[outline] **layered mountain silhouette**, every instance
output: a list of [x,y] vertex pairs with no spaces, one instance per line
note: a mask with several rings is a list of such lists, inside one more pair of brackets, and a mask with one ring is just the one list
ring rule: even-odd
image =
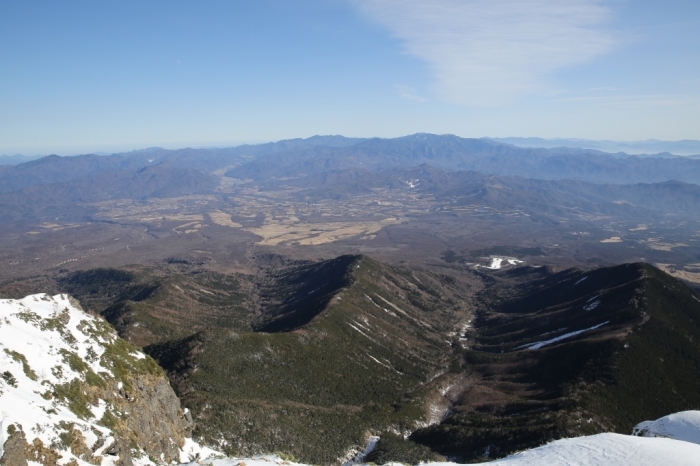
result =
[[[514,198],[544,206],[583,204],[595,205],[594,210],[620,209],[609,205],[615,200],[645,209],[661,208],[681,212],[697,210],[697,197],[694,188],[686,184],[700,184],[700,160],[684,157],[620,157],[597,151],[567,148],[547,149],[521,148],[484,139],[466,139],[448,135],[418,134],[394,139],[355,139],[338,136],[326,136],[223,149],[152,150],[107,156],[87,155],[72,157],[50,156],[15,166],[0,166],[0,216],[6,220],[39,216],[55,208],[110,199],[143,199],[213,192],[218,184],[210,172],[228,167],[227,176],[242,179],[253,179],[263,187],[274,188],[281,184],[308,188],[306,198],[337,198],[365,193],[376,187],[398,188],[407,180],[420,179],[417,189],[447,196],[469,193],[492,202],[512,202],[506,189],[496,193],[492,187],[507,186]],[[69,213],[74,218],[87,215],[82,211]],[[617,188],[610,185],[632,185]]]
[[521,148],[484,139],[465,139],[450,135],[438,136],[424,133],[394,139],[372,139],[355,144],[349,147],[323,147],[298,149],[280,154],[268,154],[230,170],[226,176],[262,180],[277,177],[301,176],[351,168],[365,168],[374,171],[383,171],[398,167],[416,166],[427,163],[445,170],[474,171],[505,176],[518,176],[543,179],[573,179],[598,183],[612,183],[621,184],[675,180],[696,183],[700,182],[699,170],[700,160],[683,157],[662,158],[629,156],[624,158],[593,150],[562,148],[553,149]]

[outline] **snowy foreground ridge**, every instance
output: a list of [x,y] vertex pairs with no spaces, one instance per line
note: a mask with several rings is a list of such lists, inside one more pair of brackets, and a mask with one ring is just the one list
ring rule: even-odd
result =
[[[497,461],[482,464],[504,466],[605,466],[688,466],[700,464],[700,445],[667,438],[655,438],[637,437],[618,434],[605,433],[591,436],[559,440],[535,449],[528,450]],[[454,463],[433,463],[434,466],[455,465]]]
[[[608,433],[555,441],[544,446],[518,453],[500,460],[478,464],[500,466],[633,466],[696,466],[700,464],[700,411],[688,411],[670,415],[655,421],[646,421],[635,428],[637,436]],[[306,466],[284,461],[278,457],[269,455],[242,459],[211,459],[200,462],[205,465],[216,466],[273,466],[277,465]],[[458,463],[429,463],[429,466],[459,466]],[[193,463],[189,466],[197,466]]]
[[[127,464],[143,465],[155,463],[188,462],[197,455],[208,453],[190,440],[184,438],[189,423],[167,381],[157,365],[134,347],[121,340],[107,323],[83,312],[76,301],[66,295],[37,294],[18,300],[0,300],[0,458],[4,453],[3,463],[38,465],[52,464],[77,466]],[[137,439],[154,447],[149,451],[130,446],[123,438]]]
[[[686,411],[665,416],[655,421],[646,421],[639,424],[634,428],[634,435],[650,437],[662,437],[675,439],[693,443],[700,444],[700,411]],[[700,464],[700,457],[697,462]]]
[[[179,407],[179,403],[159,368],[139,350],[120,339],[108,324],[83,312],[76,301],[66,295],[37,294],[18,300],[0,300],[0,456],[5,464],[36,466],[130,466],[177,463],[195,466],[303,466],[270,454],[251,458],[224,458],[215,451],[202,447],[185,436],[191,426],[189,418]],[[673,466],[700,465],[700,411],[687,411],[669,415],[654,421],[645,421],[635,427],[634,435],[604,434],[560,440],[495,461],[481,464],[504,466],[542,465],[563,466]],[[140,441],[143,447],[125,444],[120,438],[126,437]],[[432,463],[431,466],[458,466],[454,463]]]
[[[700,462],[700,445],[688,442],[666,438],[658,438],[638,437],[618,434],[606,433],[591,436],[559,440],[535,449],[528,450],[497,461],[478,464],[500,466],[675,466],[697,466]],[[255,458],[235,459],[216,459],[204,460],[201,464],[213,466],[273,466],[277,465],[306,466],[284,461],[276,456],[260,456]],[[461,466],[456,463],[429,463],[429,466]],[[195,462],[188,466],[198,466]]]

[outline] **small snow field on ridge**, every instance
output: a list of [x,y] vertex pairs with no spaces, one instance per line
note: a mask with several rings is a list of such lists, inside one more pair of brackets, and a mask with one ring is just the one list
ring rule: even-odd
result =
[[700,445],[700,411],[686,411],[672,414],[653,421],[645,421],[634,427],[633,434],[646,437],[662,437],[694,443]]
[[[692,466],[697,465],[700,457],[700,445],[667,438],[644,438],[611,433],[558,440],[543,446],[518,453],[500,460],[479,464],[499,466],[604,466]],[[428,463],[432,466],[457,466],[457,463]]]

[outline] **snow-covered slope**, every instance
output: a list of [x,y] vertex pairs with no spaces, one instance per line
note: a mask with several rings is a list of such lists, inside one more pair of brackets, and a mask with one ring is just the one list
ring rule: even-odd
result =
[[[654,421],[649,421],[639,424],[635,429],[633,436],[608,433],[589,436],[558,440],[543,446],[518,453],[500,460],[478,464],[500,466],[533,466],[537,465],[558,466],[656,466],[661,464],[665,466],[688,466],[700,464],[700,423],[700,411],[687,411],[669,415]],[[267,455],[253,458],[231,458],[209,459],[200,463],[205,466],[274,466],[278,465],[293,466],[305,466],[289,462],[273,455]],[[456,463],[445,462],[443,463],[428,463],[424,466],[464,466]],[[188,466],[197,466],[195,462]]]
[[[700,411],[686,411],[672,414],[653,421],[646,421],[639,424],[634,428],[633,435],[649,437],[662,437],[700,444]],[[697,461],[700,463],[700,456]]]
[[[666,416],[654,421],[646,421],[636,426],[632,436],[609,433],[559,440],[540,447],[522,452],[497,461],[480,464],[506,466],[542,465],[555,466],[653,466],[661,464],[667,466],[700,465],[700,411],[685,411]],[[453,463],[432,463],[431,466],[458,466]]]
[[[697,466],[700,461],[700,445],[666,438],[648,438],[609,433],[555,441],[544,446],[519,453],[500,460],[478,464],[498,466],[657,466]],[[274,454],[250,458],[211,459],[199,463],[205,466],[306,466],[284,460]],[[464,466],[457,463],[428,463],[424,466]],[[198,466],[198,463],[191,463],[187,466]]]
[[[700,463],[700,445],[666,438],[648,438],[609,433],[595,435],[555,441],[544,446],[519,453],[500,460],[481,464],[499,466],[531,466],[535,465],[558,466],[665,466],[692,466]],[[457,466],[457,463],[431,463],[430,466]]]
[[154,361],[118,337],[108,324],[83,312],[76,301],[66,295],[37,294],[18,300],[0,300],[0,454],[3,464],[19,466],[28,464],[49,466],[57,464],[119,466],[191,460],[183,448],[194,454],[200,451],[194,443],[186,440],[191,424],[161,370]]

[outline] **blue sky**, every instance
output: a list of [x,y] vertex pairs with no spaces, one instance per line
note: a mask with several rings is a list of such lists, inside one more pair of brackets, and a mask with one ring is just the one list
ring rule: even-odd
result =
[[391,137],[418,132],[451,133],[466,137],[538,136],[625,140],[660,139],[700,139],[700,1],[607,0],[381,0],[121,1],[0,1],[0,154],[70,154],[97,151],[109,152],[147,147],[221,146],[324,134]]

